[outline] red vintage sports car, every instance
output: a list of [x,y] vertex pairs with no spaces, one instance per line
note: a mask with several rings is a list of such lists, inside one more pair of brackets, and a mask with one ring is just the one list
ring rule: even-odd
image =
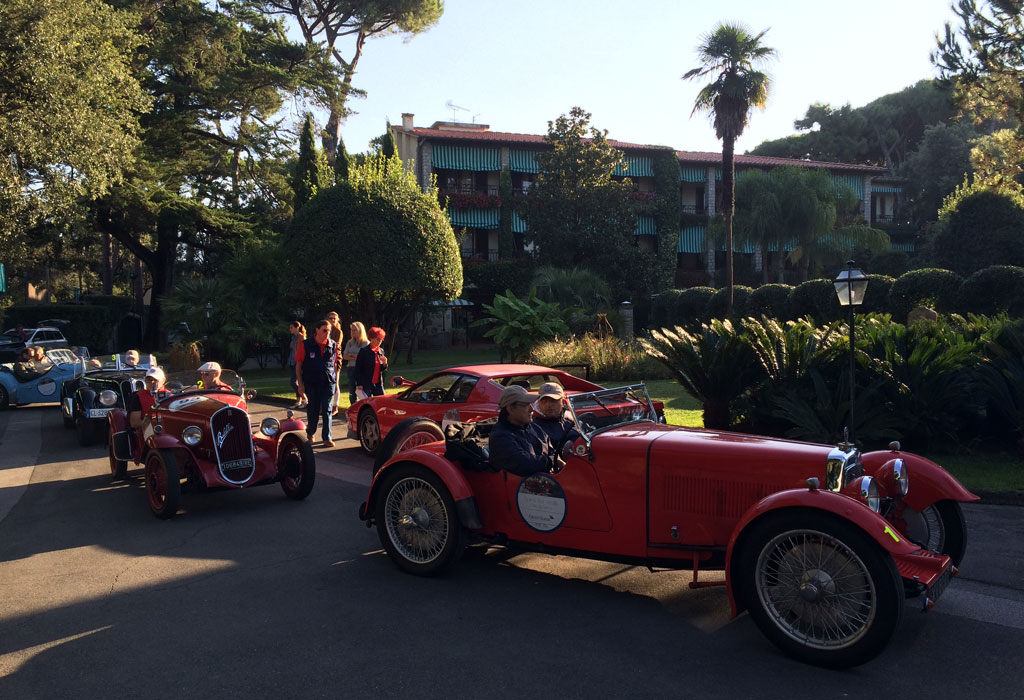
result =
[[455,565],[470,540],[510,548],[693,571],[691,586],[722,585],[698,580],[699,570],[723,570],[734,616],[747,609],[763,633],[785,652],[807,662],[830,667],[849,667],[879,655],[897,629],[907,599],[918,598],[921,608],[930,609],[953,575],[966,550],[966,529],[960,503],[977,499],[941,467],[892,443],[889,450],[862,454],[847,443],[837,447],[661,424],[644,385],[574,394],[567,399],[580,433],[566,462],[555,472],[518,477],[487,461],[486,441],[472,436],[466,426],[449,426],[449,439],[395,453],[376,475],[358,515],[370,526],[375,524],[386,553],[405,572],[435,575]]
[[126,477],[129,461],[144,466],[146,491],[151,509],[156,517],[167,520],[177,513],[181,492],[220,489],[236,489],[279,482],[288,498],[302,500],[312,491],[316,474],[314,453],[306,435],[304,422],[293,418],[289,410],[287,419],[264,418],[257,430],[251,425],[246,403],[255,393],[245,391],[244,382],[233,372],[225,369],[219,378],[224,385],[204,386],[197,372],[172,373],[167,378],[168,391],[160,391],[143,430],[130,429],[126,409],[118,408],[108,413],[110,427],[109,458],[111,473],[116,480]]
[[448,413],[448,420],[473,422],[498,416],[497,402],[502,390],[512,384],[518,383],[534,393],[546,382],[555,381],[561,384],[568,394],[598,390],[603,387],[559,369],[527,364],[492,364],[449,368],[434,374],[415,384],[397,376],[392,379],[393,385],[408,387],[398,394],[374,397],[357,401],[347,410],[348,438],[357,438],[365,451],[372,456],[376,455],[383,441],[396,425],[411,417],[428,417],[435,425],[406,423],[410,430],[387,455],[415,445],[436,440],[441,434],[441,425]]

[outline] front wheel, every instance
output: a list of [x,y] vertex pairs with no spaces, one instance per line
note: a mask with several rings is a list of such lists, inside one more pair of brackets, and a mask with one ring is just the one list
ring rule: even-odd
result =
[[457,563],[464,549],[465,534],[456,514],[454,501],[441,479],[425,467],[409,463],[389,467],[376,499],[375,516],[380,541],[390,557],[398,567],[409,573],[426,576],[436,575],[448,570]]
[[374,475],[380,470],[384,463],[397,453],[426,444],[444,440],[444,435],[439,425],[433,420],[423,417],[412,417],[404,420],[395,426],[381,442],[376,454],[373,471]]
[[180,499],[180,474],[175,456],[170,449],[157,449],[150,452],[146,459],[145,466],[145,482],[148,499],[153,514],[160,519],[169,519],[176,514]]
[[371,407],[361,410],[358,420],[358,431],[360,444],[369,456],[374,456],[380,446],[381,440],[379,423]]
[[293,437],[288,437],[283,440],[278,453],[278,467],[281,478],[281,486],[287,497],[296,500],[301,500],[307,497],[313,488],[316,475],[315,456],[310,441]]
[[902,527],[897,523],[898,528],[911,540],[930,551],[949,556],[955,566],[959,566],[966,552],[966,523],[960,504],[955,501],[944,500],[935,503],[919,512],[906,507],[901,515]]
[[769,639],[786,653],[805,662],[831,668],[846,668],[864,663],[883,651],[902,618],[904,591],[895,563],[887,553],[856,526],[835,516],[814,512],[790,512],[770,516],[754,525],[739,555],[738,588],[756,624]]

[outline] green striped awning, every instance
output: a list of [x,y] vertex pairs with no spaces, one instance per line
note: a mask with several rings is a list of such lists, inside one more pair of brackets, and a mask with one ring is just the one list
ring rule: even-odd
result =
[[624,164],[629,167],[624,168],[622,163],[616,166],[612,174],[616,176],[639,177],[653,177],[653,169],[652,158],[648,156],[641,156],[625,155],[623,159]]
[[526,150],[510,149],[509,154],[511,172],[529,173],[536,174],[541,171],[535,157],[541,151],[532,151]]
[[898,185],[871,185],[872,192],[877,193],[902,193],[902,187]]
[[441,169],[480,171],[498,171],[500,167],[499,148],[477,147],[434,143],[431,150],[431,163],[434,168]]
[[684,182],[701,183],[706,181],[707,177],[707,172],[706,168],[698,167],[681,167],[680,172],[680,181]]
[[637,223],[634,231],[634,235],[657,235],[657,232],[654,217],[647,215],[637,215]]
[[863,180],[861,176],[851,175],[844,175],[832,174],[832,181],[833,191],[837,194],[845,187],[852,189],[859,199],[863,200]]
[[500,210],[496,208],[486,209],[453,209],[449,208],[447,212],[453,227],[462,227],[486,229],[495,229],[500,227]]
[[528,229],[526,222],[513,210],[512,213],[512,233],[525,233]]
[[892,249],[898,250],[909,253],[913,253],[916,249],[916,245],[914,241],[907,242],[889,242]]
[[677,252],[682,253],[694,253],[701,254],[705,252],[705,226],[696,226],[694,227],[685,227],[680,230]]

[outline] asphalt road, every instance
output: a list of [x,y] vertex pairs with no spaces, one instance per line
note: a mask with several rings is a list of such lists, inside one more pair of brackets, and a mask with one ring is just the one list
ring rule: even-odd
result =
[[[79,448],[53,406],[0,411],[0,699],[147,697],[285,698],[472,697],[503,698],[878,698],[898,692],[926,698],[1024,698],[1024,508],[968,505],[970,545],[961,573],[929,614],[909,606],[891,646],[877,659],[854,670],[835,672],[802,665],[783,656],[763,638],[747,615],[731,620],[723,589],[689,590],[686,575],[568,558],[491,552],[467,559],[448,578],[424,579],[400,573],[381,551],[378,538],[355,517],[370,476],[370,462],[350,440],[318,455],[318,480],[309,500],[290,502],[276,485],[241,491],[183,496],[181,513],[171,521],[157,521],[149,512],[138,471],[126,482],[111,482],[103,447]],[[256,405],[254,413],[283,413],[280,408]]]

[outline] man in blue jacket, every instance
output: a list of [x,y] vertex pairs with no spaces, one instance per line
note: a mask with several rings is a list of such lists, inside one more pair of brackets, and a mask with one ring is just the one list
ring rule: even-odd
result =
[[333,447],[331,406],[336,384],[337,345],[330,337],[330,323],[325,318],[317,324],[313,338],[308,338],[297,344],[295,357],[297,394],[300,401],[305,399],[307,403],[307,434],[310,439],[315,435],[319,421],[323,420],[322,436],[324,447]]
[[516,384],[503,389],[498,401],[499,411],[498,421],[490,433],[488,446],[490,462],[493,466],[521,476],[527,476],[539,472],[558,472],[563,464],[563,459],[555,453],[555,449],[546,433],[533,425],[533,401],[539,396]]

